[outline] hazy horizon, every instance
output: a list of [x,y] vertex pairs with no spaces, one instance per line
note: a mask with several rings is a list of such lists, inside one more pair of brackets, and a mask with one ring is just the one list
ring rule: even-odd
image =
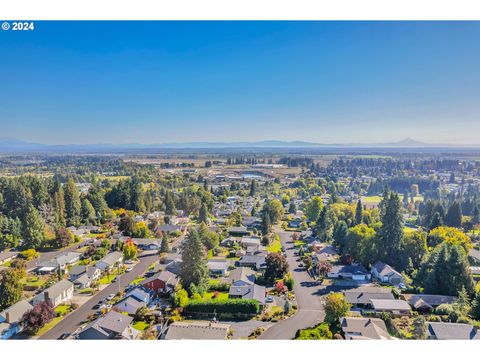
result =
[[0,92],[0,114],[1,138],[14,138],[42,144],[157,144],[179,142],[215,142],[300,141],[328,144],[359,144],[396,142],[409,138],[430,144],[479,145],[480,121],[480,22],[212,22],[36,22],[35,32],[0,32],[0,52],[8,55],[0,59],[0,72],[3,82]]

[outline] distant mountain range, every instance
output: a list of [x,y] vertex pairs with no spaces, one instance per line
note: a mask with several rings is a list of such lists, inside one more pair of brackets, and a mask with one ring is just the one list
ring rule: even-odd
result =
[[270,140],[251,142],[178,142],[151,144],[130,143],[124,144],[78,144],[60,145],[44,144],[25,141],[13,138],[0,138],[0,152],[7,153],[32,152],[101,152],[143,149],[186,149],[235,148],[324,148],[416,148],[463,147],[461,148],[469,147],[476,148],[480,147],[479,145],[462,146],[458,145],[434,144],[429,144],[409,138],[396,142],[380,143],[350,143],[326,144],[302,141],[290,141]]

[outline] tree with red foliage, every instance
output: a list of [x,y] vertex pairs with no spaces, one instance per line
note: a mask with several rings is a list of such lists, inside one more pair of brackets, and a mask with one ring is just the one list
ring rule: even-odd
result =
[[288,270],[288,265],[287,261],[285,257],[282,253],[269,253],[265,260],[266,265],[266,269],[264,275],[266,281],[271,284],[277,279],[281,279],[287,274]]
[[331,263],[327,261],[320,261],[317,266],[318,274],[323,277],[324,277],[331,271],[332,267]]
[[21,318],[20,322],[26,332],[34,334],[41,328],[50,321],[56,316],[53,305],[48,299],[46,302],[40,302],[36,304],[33,308],[25,313]]

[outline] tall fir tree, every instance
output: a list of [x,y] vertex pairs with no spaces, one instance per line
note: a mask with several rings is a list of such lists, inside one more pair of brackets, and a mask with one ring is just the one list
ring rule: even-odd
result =
[[197,230],[192,228],[186,238],[182,246],[182,262],[180,272],[180,277],[183,288],[190,289],[192,284],[199,290],[206,290],[208,283],[208,278],[209,280],[206,258],[206,252],[203,243]]
[[65,200],[65,204],[67,223],[69,225],[77,226],[80,224],[81,210],[81,204],[79,192],[77,187],[73,179],[74,178],[69,177],[65,186],[65,192],[64,196]]
[[399,196],[395,193],[389,193],[387,198],[384,197],[381,214],[381,220],[382,224],[379,231],[380,247],[384,260],[390,264],[397,264],[399,258],[401,245],[404,234],[403,226],[404,226],[401,210],[402,209]]
[[356,206],[355,217],[355,224],[357,225],[363,223],[363,206],[361,201],[360,198],[357,202]]
[[45,225],[38,212],[32,204],[28,208],[24,223],[24,228],[23,232],[24,240],[24,247],[28,249],[36,249],[40,248],[43,244],[45,237]]
[[454,201],[450,206],[445,217],[445,223],[447,226],[459,228],[462,226],[462,212],[460,204],[458,201]]

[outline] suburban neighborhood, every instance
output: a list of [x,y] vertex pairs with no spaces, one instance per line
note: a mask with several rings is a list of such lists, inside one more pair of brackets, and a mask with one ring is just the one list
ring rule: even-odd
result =
[[[118,159],[124,168],[121,175],[95,175],[93,183],[78,175],[69,175],[64,180],[23,175],[1,179],[1,296],[0,331],[1,339],[121,339],[125,340],[236,339],[456,339],[469,340],[478,339],[480,301],[479,286],[480,168],[477,161],[444,161],[439,169],[428,170],[411,166],[405,169],[403,155],[387,159],[364,160],[358,157],[336,159],[326,162],[321,157],[303,158],[226,158],[222,161],[186,164],[143,163]],[[396,169],[393,175],[378,176],[378,170],[387,165]],[[23,210],[15,200],[14,194],[25,194]],[[127,174],[134,169],[143,169],[143,179]],[[419,162],[429,169],[428,160],[422,158]],[[17,217],[25,211],[24,223]],[[9,171],[22,171],[17,166]]]

